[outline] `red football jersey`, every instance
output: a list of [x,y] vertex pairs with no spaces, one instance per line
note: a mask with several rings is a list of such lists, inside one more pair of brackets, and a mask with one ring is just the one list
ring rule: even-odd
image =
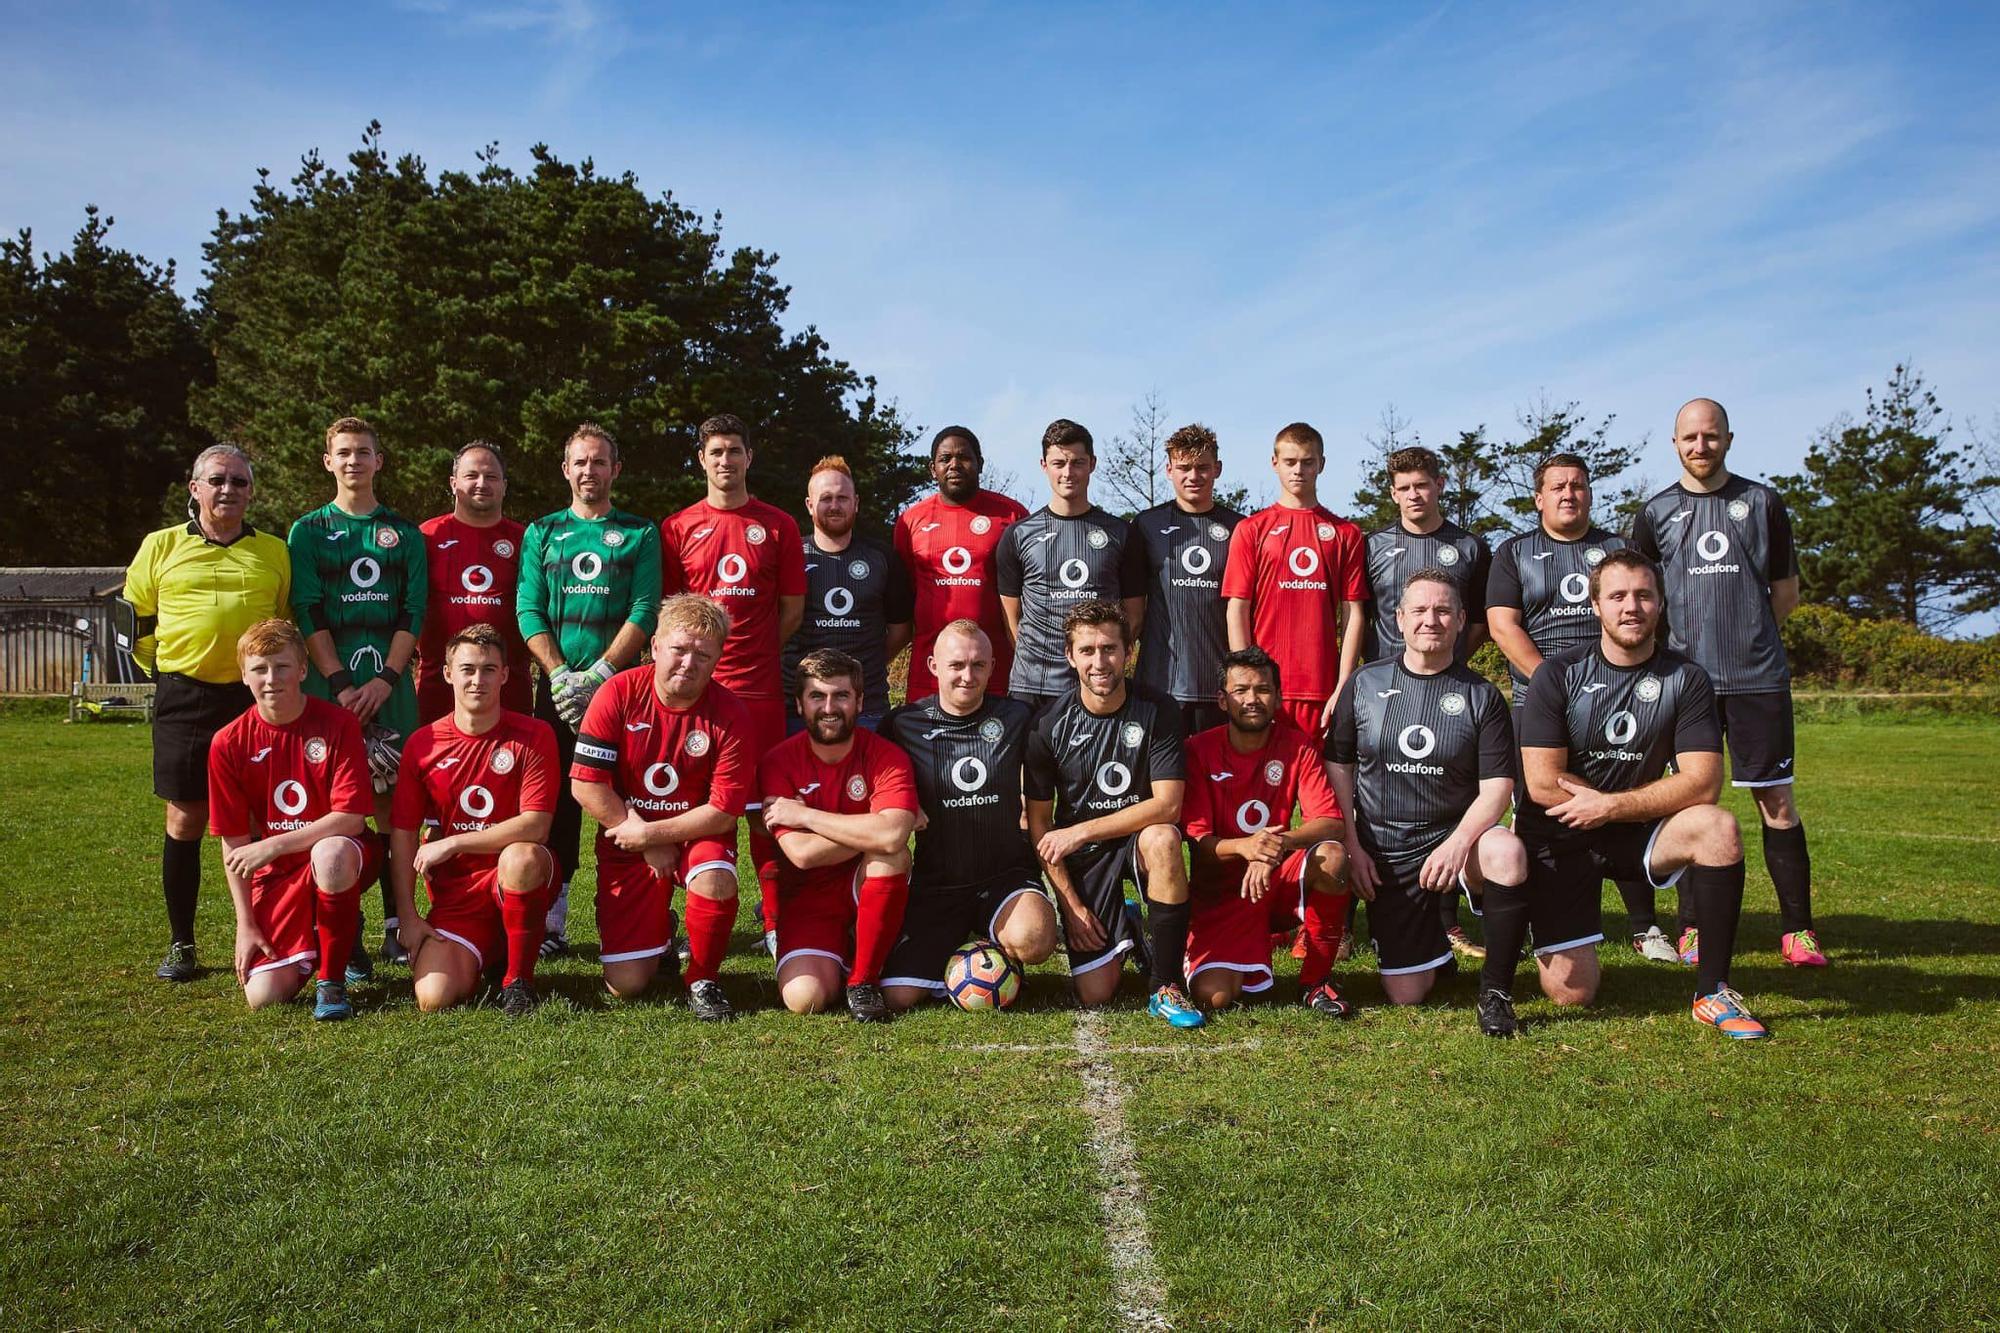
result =
[[[528,812],[554,812],[561,778],[559,754],[553,730],[545,721],[513,711],[504,711],[496,726],[477,737],[460,731],[451,715],[420,728],[404,745],[392,809],[392,827],[407,830],[441,828],[440,837],[480,831]],[[432,897],[496,868],[498,854],[464,854],[449,859],[431,874]]]
[[[644,819],[659,820],[683,814],[702,803],[739,817],[751,800],[755,768],[750,748],[751,723],[742,703],[727,689],[712,682],[692,707],[676,711],[661,702],[655,690],[652,665],[642,665],[617,674],[594,695],[579,730],[571,778],[581,781],[609,783]],[[597,857],[627,863],[640,859],[618,848],[599,831]]]
[[503,694],[504,706],[525,713],[531,706],[530,658],[519,630],[514,607],[524,526],[506,518],[488,528],[471,527],[447,512],[422,523],[428,556],[429,594],[424,624],[418,645],[413,679],[421,686],[443,668],[443,646],[450,637],[468,625],[484,621],[496,627],[506,644],[509,678]]
[[1358,527],[1316,504],[1310,511],[1274,505],[1242,521],[1232,532],[1221,592],[1224,598],[1251,601],[1253,641],[1273,656],[1280,666],[1284,699],[1322,703],[1332,695],[1338,673],[1342,602],[1365,602],[1368,595],[1363,534]]
[[[915,812],[920,808],[912,766],[904,750],[866,729],[856,728],[848,755],[835,766],[818,760],[805,733],[793,735],[766,754],[757,767],[757,798],[791,797],[817,810],[840,814],[868,814],[893,809]],[[780,875],[801,879],[812,873],[798,870],[780,859]],[[769,830],[774,837],[791,830],[773,825]]]
[[783,691],[778,598],[806,595],[807,587],[801,536],[796,521],[782,510],[753,498],[734,510],[719,509],[703,499],[661,522],[663,593],[695,592],[716,600],[728,613],[732,627],[712,679],[744,698],[781,698]]
[[[331,813],[372,814],[376,805],[359,722],[352,713],[330,702],[307,695],[303,713],[288,725],[278,727],[265,722],[254,707],[218,731],[211,741],[209,756],[209,827],[217,837],[250,836],[259,839],[304,828]],[[260,875],[273,876],[292,872],[309,862],[309,850],[273,861]]]
[[1191,840],[1213,835],[1223,838],[1245,837],[1268,828],[1282,831],[1290,827],[1295,804],[1304,819],[1342,816],[1338,801],[1317,750],[1305,734],[1282,717],[1266,732],[1264,745],[1252,753],[1239,753],[1229,743],[1227,726],[1213,728],[1188,739],[1185,745],[1187,785],[1183,803],[1182,828]]
[[980,489],[963,505],[952,504],[935,493],[905,509],[896,522],[893,535],[896,553],[905,563],[915,588],[914,636],[909,666],[907,698],[914,702],[938,690],[927,660],[943,625],[962,617],[976,620],[993,641],[995,662],[988,693],[1005,693],[1013,652],[996,584],[995,551],[1006,528],[1027,516],[1027,509],[1007,496]]

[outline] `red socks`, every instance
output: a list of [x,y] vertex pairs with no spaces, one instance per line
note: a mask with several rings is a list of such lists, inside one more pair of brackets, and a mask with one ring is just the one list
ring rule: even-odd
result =
[[685,900],[685,925],[690,953],[690,959],[684,975],[687,982],[717,979],[737,913],[737,899],[716,900],[689,891]]
[[887,957],[899,936],[909,892],[908,874],[866,878],[862,881],[856,917],[854,963],[847,980],[848,985],[879,984]]
[[318,976],[320,980],[344,982],[346,966],[350,958],[360,926],[360,892],[358,887],[334,895],[315,888],[316,902],[315,929],[320,952]]
[[768,932],[776,930],[777,910],[779,847],[776,839],[753,826],[749,835],[750,855],[759,880],[763,929]]
[[1304,910],[1304,924],[1299,940],[1304,946],[1299,976],[1302,991],[1311,991],[1327,979],[1345,929],[1348,895],[1314,891],[1307,893]]
[[540,948],[546,934],[546,915],[554,897],[552,885],[526,893],[501,891],[500,907],[506,943],[506,970],[502,986],[523,982],[532,985]]

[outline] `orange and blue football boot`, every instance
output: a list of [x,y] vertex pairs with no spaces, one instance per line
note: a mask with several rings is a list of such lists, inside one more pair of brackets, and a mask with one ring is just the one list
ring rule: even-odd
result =
[[1696,1021],[1710,1026],[1733,1040],[1756,1040],[1768,1037],[1768,1029],[1748,1013],[1742,997],[1725,984],[1708,996],[1697,997],[1692,1004],[1692,1016]]

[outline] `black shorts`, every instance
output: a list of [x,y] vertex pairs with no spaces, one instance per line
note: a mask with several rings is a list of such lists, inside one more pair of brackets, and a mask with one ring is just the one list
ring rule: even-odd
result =
[[1794,781],[1795,734],[1792,700],[1789,689],[1781,692],[1717,696],[1715,703],[1729,755],[1732,786],[1754,788],[1788,785]]
[[945,990],[944,973],[950,954],[971,939],[994,940],[998,914],[1020,895],[1045,893],[1039,871],[1022,869],[969,888],[926,889],[914,884],[904,914],[901,932],[885,963],[882,985],[918,987],[942,996]]
[[[1382,976],[1425,972],[1451,962],[1453,954],[1438,904],[1442,895],[1421,888],[1418,876],[1431,851],[1392,858],[1370,854],[1379,879],[1375,898],[1367,903],[1368,927]],[[1471,893],[1462,876],[1452,893],[1465,893],[1470,902]]]
[[1196,702],[1178,701],[1184,738],[1190,738],[1200,733],[1227,724],[1227,714],[1212,701]]
[[1660,881],[1649,868],[1653,843],[1665,820],[1642,823],[1613,823],[1551,843],[1524,837],[1530,865],[1526,888],[1536,955],[1602,942],[1601,880],[1644,883],[1657,890],[1674,886],[1681,876],[1679,871]]
[[1124,953],[1137,950],[1144,961],[1144,937],[1137,914],[1128,911],[1123,886],[1128,881],[1139,887],[1143,899],[1144,873],[1137,854],[1137,837],[1129,837],[1091,845],[1067,858],[1065,864],[1077,892],[1102,927],[1107,941],[1101,949],[1085,951],[1064,943],[1072,978],[1105,965],[1117,966]]
[[173,673],[161,673],[157,682],[153,723],[153,770],[155,795],[170,801],[205,802],[208,798],[208,760],[210,744],[215,734],[254,705],[252,694],[243,683],[214,684]]

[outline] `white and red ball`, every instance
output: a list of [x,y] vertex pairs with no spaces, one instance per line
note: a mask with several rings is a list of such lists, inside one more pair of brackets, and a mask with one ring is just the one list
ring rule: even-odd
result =
[[948,996],[961,1009],[1006,1009],[1019,995],[1022,979],[1020,971],[997,947],[983,942],[960,947],[948,959],[945,970],[945,985]]

